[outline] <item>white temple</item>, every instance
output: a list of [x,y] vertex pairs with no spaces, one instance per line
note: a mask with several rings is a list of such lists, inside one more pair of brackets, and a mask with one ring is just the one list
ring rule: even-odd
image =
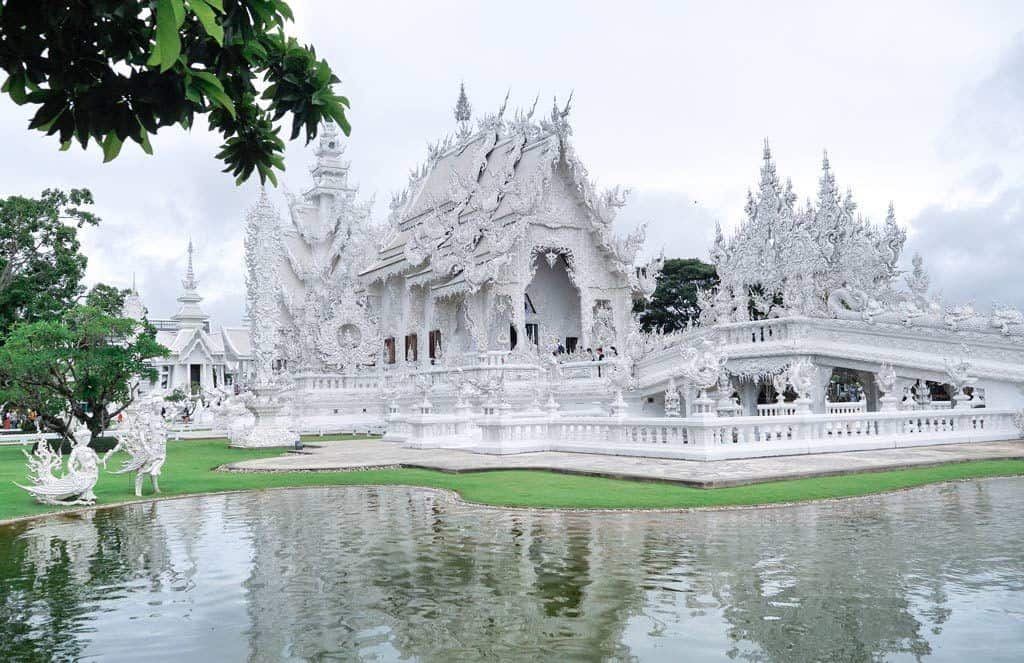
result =
[[[182,291],[178,298],[179,308],[173,316],[165,319],[153,318],[148,320],[157,329],[156,340],[171,351],[169,356],[155,358],[150,361],[158,373],[156,380],[143,386],[143,392],[156,389],[167,391],[178,389],[186,393],[232,388],[245,382],[251,358],[249,331],[247,326],[225,326],[216,331],[211,331],[210,316],[199,306],[202,300],[193,266],[193,247],[190,239],[188,247],[188,261],[185,277],[182,281]],[[133,280],[131,291],[125,300],[124,315],[140,320],[146,317],[146,309]]]
[[702,295],[701,325],[670,335],[641,333],[632,313],[633,302],[651,295],[662,261],[635,264],[644,231],[620,238],[613,231],[616,210],[625,203],[625,191],[597,191],[572,145],[568,103],[537,120],[533,110],[507,113],[506,105],[474,122],[464,93],[456,108],[457,132],[429,146],[427,161],[411,173],[407,189],[392,199],[387,230],[370,226],[368,205],[357,201],[336,130],[327,126],[317,148],[311,189],[289,199],[290,224],[285,224],[264,195],[251,214],[247,258],[251,278],[250,307],[259,304],[252,336],[264,339],[266,369],[291,378],[293,415],[311,429],[379,428],[398,444],[463,448],[485,453],[515,453],[542,449],[704,459],[1016,438],[1014,415],[1024,402],[1024,315],[1003,306],[981,315],[968,306],[944,305],[929,294],[922,260],[906,275],[899,268],[905,233],[897,226],[892,208],[881,226],[859,216],[851,193],[841,195],[826,157],[816,199],[799,206],[790,184],[781,182],[766,144],[758,189],[749,195],[745,219],[729,240],[720,231],[710,252],[722,285]]

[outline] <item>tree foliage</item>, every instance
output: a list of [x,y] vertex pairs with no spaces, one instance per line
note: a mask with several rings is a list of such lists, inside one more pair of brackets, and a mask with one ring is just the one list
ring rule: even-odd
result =
[[694,258],[689,259],[667,259],[657,280],[656,290],[648,302],[639,302],[633,312],[638,313],[641,326],[645,331],[658,330],[668,332],[679,330],[696,321],[700,313],[697,294],[699,290],[708,289],[718,284],[719,279],[714,266]]
[[121,289],[101,283],[92,287],[87,294],[85,302],[87,306],[94,307],[109,315],[117,317],[121,316],[124,306],[126,296],[131,292],[129,289]]
[[81,280],[86,266],[86,258],[81,254],[77,231],[84,226],[98,224],[99,218],[82,208],[94,202],[88,190],[73,189],[69,192],[46,190],[39,199],[14,196],[0,200],[0,343],[14,322],[53,319],[72,305],[82,294]]
[[57,319],[15,324],[0,350],[0,374],[5,379],[0,388],[0,400],[23,408],[38,410],[48,428],[67,435],[73,419],[84,423],[96,438],[107,428],[110,420],[133,401],[136,378],[150,380],[156,377],[156,370],[145,362],[149,359],[167,355],[167,350],[157,342],[155,329],[147,323],[112,315],[95,306],[79,305],[72,307]]
[[129,138],[151,154],[149,135],[174,124],[190,129],[197,115],[206,117],[210,126],[226,139],[217,155],[240,184],[256,171],[261,181],[277,182],[273,170],[284,170],[283,146],[277,122],[290,114],[292,140],[304,131],[307,142],[316,136],[320,121],[334,120],[347,135],[351,129],[345,114],[349,101],[332,90],[339,81],[326,61],[318,58],[312,46],[303,46],[283,32],[286,23],[294,19],[290,5],[282,0],[6,0],[0,3],[0,68],[9,74],[1,89],[16,103],[38,106],[29,127],[58,137],[63,150],[76,141],[85,149],[92,140],[102,148],[105,162],[115,158]]

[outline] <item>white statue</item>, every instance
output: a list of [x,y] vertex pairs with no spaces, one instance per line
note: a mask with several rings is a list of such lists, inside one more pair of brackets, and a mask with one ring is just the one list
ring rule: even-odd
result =
[[970,375],[971,364],[967,359],[962,357],[956,360],[946,358],[945,365],[946,374],[950,384],[953,388],[953,395],[954,407],[959,407],[967,403],[971,400],[971,396],[965,393],[964,389],[973,385],[978,380]]
[[897,376],[895,370],[891,364],[883,363],[875,376],[875,381],[878,388],[882,395],[880,399],[880,411],[892,411],[897,409],[901,399],[894,394],[897,388]]
[[155,493],[159,493],[158,478],[166,459],[167,427],[160,413],[162,401],[154,398],[141,403],[137,410],[129,413],[129,424],[126,431],[117,435],[118,443],[103,456],[104,466],[109,456],[119,450],[124,450],[129,456],[113,474],[135,473],[134,486],[134,494],[140,498],[142,494],[142,487],[145,476],[149,476]]
[[795,402],[798,414],[810,414],[810,397],[815,385],[815,366],[805,357],[801,357],[790,365],[788,371],[788,381],[798,396]]
[[93,505],[97,501],[93,489],[98,481],[100,460],[94,450],[88,445],[92,435],[85,429],[79,429],[75,434],[75,442],[68,459],[66,471],[58,475],[63,465],[60,453],[52,450],[48,442],[42,434],[37,436],[36,448],[31,455],[25,452],[28,468],[28,477],[33,486],[16,485],[26,490],[42,504],[55,505]]
[[680,395],[674,379],[670,378],[665,394],[665,417],[680,417]]

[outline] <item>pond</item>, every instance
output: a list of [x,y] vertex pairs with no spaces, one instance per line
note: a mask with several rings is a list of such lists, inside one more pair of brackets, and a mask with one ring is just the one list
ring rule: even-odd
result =
[[335,487],[232,494],[149,503],[0,527],[0,638],[4,660],[203,661],[354,660],[490,661],[651,660],[850,661],[873,660],[1020,660],[1024,639],[1024,478],[947,484],[869,498],[780,508],[680,513],[533,512],[485,508],[459,503],[447,494],[412,488]]

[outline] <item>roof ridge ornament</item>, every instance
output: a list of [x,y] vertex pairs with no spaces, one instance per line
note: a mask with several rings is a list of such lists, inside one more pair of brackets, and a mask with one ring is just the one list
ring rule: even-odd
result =
[[459,130],[458,134],[460,138],[465,138],[471,133],[472,108],[465,90],[464,82],[460,82],[459,93],[454,111],[454,116],[459,126]]

